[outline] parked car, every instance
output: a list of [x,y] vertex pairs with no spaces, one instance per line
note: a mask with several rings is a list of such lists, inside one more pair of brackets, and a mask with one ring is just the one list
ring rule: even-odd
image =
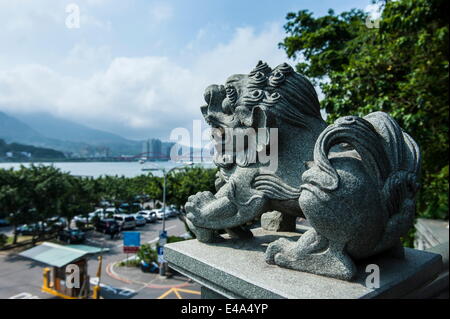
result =
[[102,232],[106,234],[109,234],[119,232],[117,231],[121,229],[119,224],[115,219],[111,218],[106,218],[104,219],[100,219],[95,225],[95,229],[100,232]]
[[136,226],[142,226],[146,225],[146,221],[145,217],[139,214],[135,214],[133,217],[135,218]]
[[168,219],[170,214],[168,210],[165,211],[165,214],[162,209],[158,209],[156,210],[155,211],[156,215],[158,220],[162,220],[163,218]]
[[102,207],[109,207],[113,205],[109,202],[110,201],[105,200],[103,200],[99,202],[99,206]]
[[86,223],[86,216],[80,215],[76,215],[78,216],[74,216],[73,221],[75,222],[79,222]]
[[143,211],[139,211],[137,214],[141,215],[145,218],[147,223],[152,223],[156,221],[157,219],[156,212],[149,210],[141,210]]
[[68,223],[66,218],[57,216],[47,219],[46,224],[54,230],[62,230],[66,227]]
[[141,204],[136,202],[132,202],[134,203],[124,203],[120,204],[119,209],[123,210],[122,211],[122,213],[129,213],[136,212],[142,209]]
[[118,214],[122,214],[126,213],[126,210],[121,208],[109,207],[104,210],[105,216],[106,214],[105,218],[109,218],[111,216]]
[[156,210],[156,214],[158,219],[160,220],[163,219],[163,215],[165,215],[165,220],[166,219],[176,216],[176,212],[171,208],[170,207],[166,207],[165,212],[165,214],[163,213],[163,209],[160,209]]
[[70,230],[65,229],[58,232],[58,239],[61,241],[67,242],[68,244],[81,243],[86,239],[85,233],[79,230],[75,229],[68,229]]
[[120,229],[133,229],[136,227],[136,223],[135,218],[131,215],[115,215],[114,218],[118,223],[120,227]]
[[169,209],[169,213],[170,217],[175,217],[179,215],[179,211],[177,209],[170,207]]
[[39,232],[43,233],[47,233],[51,231],[51,227],[49,227],[46,223],[42,222],[37,222],[39,223],[29,224],[25,224],[20,226],[16,229],[16,233],[18,234],[25,235],[33,235],[39,233]]
[[73,218],[75,222],[79,221],[78,222],[86,223],[86,219],[91,224],[95,217],[101,218],[105,218],[110,214],[115,215],[118,211],[114,208],[108,208],[104,210],[102,209],[96,209],[94,212],[88,213],[87,217],[82,215],[78,215]]
[[0,219],[0,227],[2,227],[9,226],[10,224],[10,222],[8,220],[4,219]]
[[87,214],[87,216],[82,215],[78,215],[74,217],[74,221],[76,222],[80,222],[84,223],[88,222],[91,223],[94,217],[97,216],[101,218],[103,217],[103,211],[102,209],[98,209],[95,211]]

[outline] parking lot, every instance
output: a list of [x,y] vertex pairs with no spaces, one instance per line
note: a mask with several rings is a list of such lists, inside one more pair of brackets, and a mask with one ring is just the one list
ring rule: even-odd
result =
[[[106,299],[121,299],[136,298],[140,299],[199,298],[199,286],[189,281],[184,277],[176,275],[168,279],[161,277],[157,274],[143,273],[137,268],[118,267],[117,263],[127,258],[127,254],[123,253],[122,235],[112,240],[109,236],[98,232],[90,231],[84,244],[109,249],[103,253],[102,273],[100,278],[102,287],[101,296]],[[43,269],[45,265],[33,261],[19,256],[15,253],[9,253],[3,250],[0,254],[0,298],[7,298],[26,299],[31,298],[46,299],[57,298],[51,295],[41,292]],[[158,241],[159,232],[162,228],[162,221],[158,221],[138,227],[134,231],[141,232],[141,244],[148,243],[154,243]],[[166,221],[166,229],[169,235],[182,235],[186,233],[184,225],[178,218],[171,218]],[[95,283],[95,278],[98,266],[97,256],[89,258],[89,274],[92,278],[91,283]],[[8,229],[2,228],[2,232],[8,232]]]

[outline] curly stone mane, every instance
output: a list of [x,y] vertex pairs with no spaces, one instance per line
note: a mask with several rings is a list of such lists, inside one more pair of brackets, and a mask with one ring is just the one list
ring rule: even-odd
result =
[[231,76],[227,81],[225,86],[226,96],[222,104],[222,109],[227,113],[234,113],[237,109],[242,108],[250,110],[257,106],[269,113],[292,125],[309,128],[308,117],[321,119],[320,106],[316,91],[310,81],[300,74],[294,71],[292,67],[286,63],[280,64],[272,70],[265,62],[259,61],[256,67],[247,76],[239,75]]

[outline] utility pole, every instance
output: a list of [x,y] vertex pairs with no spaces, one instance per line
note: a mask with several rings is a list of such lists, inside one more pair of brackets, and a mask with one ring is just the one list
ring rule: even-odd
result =
[[[163,204],[162,219],[163,223],[162,226],[162,230],[160,236],[159,246],[163,249],[166,239],[167,239],[166,234],[165,226],[166,214],[166,196],[167,180],[167,176],[173,171],[184,167],[188,167],[193,165],[192,161],[183,165],[174,167],[167,171],[165,168],[142,168],[141,171],[161,171],[163,174]],[[167,262],[161,261],[159,268],[159,276],[165,276],[166,272]]]
[[[163,226],[162,231],[165,232],[165,226],[166,208],[166,186],[167,174],[165,169],[162,169],[163,173]],[[170,172],[172,169],[168,171]]]

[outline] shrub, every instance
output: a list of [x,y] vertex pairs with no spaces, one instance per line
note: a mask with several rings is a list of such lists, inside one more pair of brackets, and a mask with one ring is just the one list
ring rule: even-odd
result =
[[155,248],[151,247],[153,246],[149,244],[145,244],[141,246],[137,253],[137,257],[141,260],[148,264],[152,263],[153,262],[157,262],[158,258],[157,252]]
[[121,261],[118,265],[121,267],[139,267],[140,265],[140,259],[138,258],[134,258],[136,259],[130,259],[127,261]]

